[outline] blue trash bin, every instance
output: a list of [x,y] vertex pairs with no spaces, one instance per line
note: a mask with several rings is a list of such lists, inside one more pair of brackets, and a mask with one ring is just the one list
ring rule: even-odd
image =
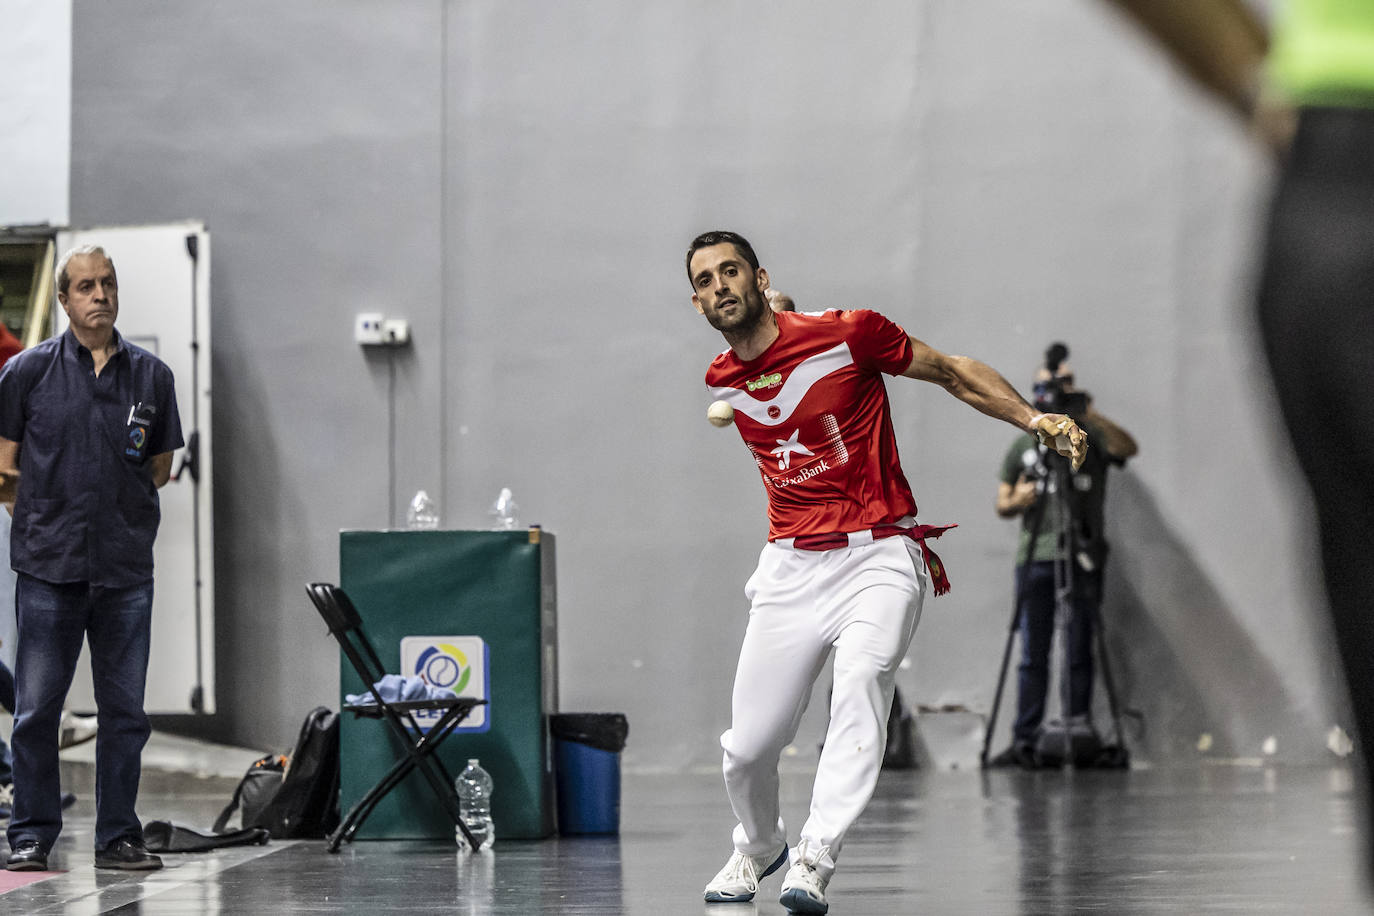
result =
[[550,717],[550,727],[554,742],[558,827],[561,835],[600,834],[617,834],[619,830],[620,800],[620,753],[626,742],[628,727],[625,715],[617,713],[598,714],[555,714]]

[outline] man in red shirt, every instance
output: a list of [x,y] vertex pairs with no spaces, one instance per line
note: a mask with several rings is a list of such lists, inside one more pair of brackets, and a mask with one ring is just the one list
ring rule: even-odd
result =
[[738,824],[733,831],[734,853],[704,891],[707,903],[751,901],[761,879],[790,859],[779,810],[777,765],[782,750],[794,737],[815,680],[833,648],[835,655],[830,721],[813,788],[810,813],[792,853],[779,902],[795,913],[826,914],[825,892],[846,832],[871,798],[880,769],[897,666],[905,654],[932,581],[938,595],[949,588],[942,566],[924,542],[946,530],[917,524],[915,499],[901,468],[882,373],[933,382],[983,413],[1038,435],[1077,466],[1086,454],[1086,436],[1068,416],[1038,413],[995,371],[979,361],[937,352],[876,312],[831,310],[817,313],[772,310],[766,302],[769,280],[748,241],[733,232],[714,231],[696,237],[686,259],[695,307],[730,345],[709,367],[705,381],[714,398],[731,404],[740,434],[756,461],[768,495],[769,540],[745,589],[751,608],[733,688],[731,728],[721,736],[726,787]]

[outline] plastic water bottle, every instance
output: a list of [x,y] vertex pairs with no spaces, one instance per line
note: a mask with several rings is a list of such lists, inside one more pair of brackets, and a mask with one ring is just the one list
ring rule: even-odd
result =
[[439,519],[437,508],[434,502],[424,490],[418,490],[410,504],[407,516],[407,522],[409,530],[429,530],[438,529]]
[[[472,758],[456,780],[456,789],[460,802],[460,810],[462,818],[478,842],[481,850],[491,848],[495,839],[495,830],[491,815],[490,802],[493,790],[493,779],[480,765],[478,759]],[[471,850],[470,845],[460,829],[455,824],[455,837],[460,849]]]
[[494,517],[493,530],[514,530],[519,526],[518,515],[518,506],[515,502],[510,489],[503,487],[489,510],[488,514]]

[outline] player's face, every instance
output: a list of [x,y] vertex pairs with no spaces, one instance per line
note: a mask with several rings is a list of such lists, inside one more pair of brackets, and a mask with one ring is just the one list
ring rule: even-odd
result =
[[692,299],[695,306],[714,328],[723,332],[747,331],[758,325],[770,311],[762,292],[769,287],[765,269],[753,270],[732,243],[722,243],[698,249],[691,258],[691,275],[694,292]]
[[63,306],[74,330],[106,334],[113,328],[118,312],[118,290],[115,272],[109,260],[102,255],[92,253],[72,257],[67,266],[69,285],[67,293],[59,293],[59,301]]

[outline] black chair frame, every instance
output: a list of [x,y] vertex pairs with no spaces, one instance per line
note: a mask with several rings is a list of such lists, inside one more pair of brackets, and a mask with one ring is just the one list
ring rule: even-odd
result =
[[[405,753],[367,793],[357,801],[328,839],[328,851],[337,853],[342,843],[350,842],[377,804],[411,772],[418,769],[450,818],[476,852],[480,845],[463,819],[454,779],[435,752],[449,734],[477,707],[488,701],[464,697],[403,701],[386,701],[375,686],[387,673],[363,628],[361,617],[348,595],[338,586],[326,583],[313,583],[307,586],[308,594],[347,658],[372,695],[372,703],[344,704],[343,709],[357,717],[382,719],[405,747]],[[422,731],[412,713],[421,710],[444,710],[443,716],[426,732]]]

